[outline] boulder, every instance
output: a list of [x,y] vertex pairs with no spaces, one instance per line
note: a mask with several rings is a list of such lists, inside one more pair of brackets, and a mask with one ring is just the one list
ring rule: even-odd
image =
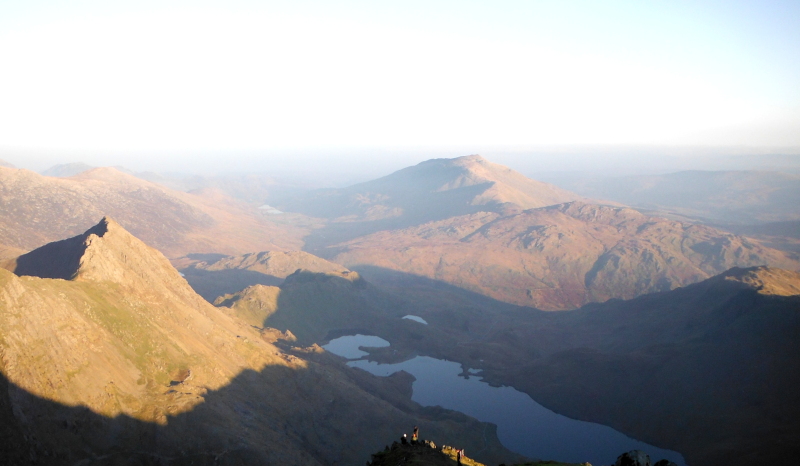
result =
[[652,466],[677,466],[677,464],[673,462],[666,459],[661,459]]
[[624,453],[618,457],[615,463],[615,466],[651,466],[651,461],[649,455],[639,450],[633,450],[628,452]]

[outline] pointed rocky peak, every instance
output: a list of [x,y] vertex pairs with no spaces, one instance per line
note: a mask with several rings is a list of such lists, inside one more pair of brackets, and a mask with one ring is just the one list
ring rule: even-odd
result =
[[42,278],[55,278],[69,280],[76,277],[81,265],[81,260],[85,254],[90,236],[103,237],[108,230],[110,219],[104,217],[99,223],[80,235],[60,241],[52,242],[18,257],[16,261],[16,266],[13,271],[20,276],[34,276]]
[[148,246],[110,218],[104,217],[99,223],[78,236],[47,244],[19,257],[14,271],[19,277],[23,275],[70,280],[105,282],[113,282],[128,288],[139,290],[139,293],[166,292],[178,295],[193,302],[200,299],[164,256],[157,250]]
[[800,295],[800,273],[792,271],[764,266],[743,268],[735,267],[721,275],[727,281],[740,283],[765,295],[788,296],[793,296]]

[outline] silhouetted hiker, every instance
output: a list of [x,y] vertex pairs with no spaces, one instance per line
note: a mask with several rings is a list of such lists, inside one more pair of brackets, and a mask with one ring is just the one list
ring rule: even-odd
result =
[[414,427],[411,440],[412,444],[416,444],[418,440],[419,430],[417,426],[414,426]]
[[457,452],[457,463],[458,465],[462,465],[463,449],[458,449]]
[[407,445],[408,444],[407,435],[406,436],[405,432],[401,438],[401,442],[403,445]]

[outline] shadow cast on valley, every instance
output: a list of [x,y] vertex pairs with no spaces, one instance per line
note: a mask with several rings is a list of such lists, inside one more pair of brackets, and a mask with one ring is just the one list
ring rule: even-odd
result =
[[180,270],[187,282],[198,294],[212,304],[217,297],[237,292],[252,285],[278,286],[285,280],[282,278],[249,270],[233,269],[228,269],[216,271],[210,271],[189,267]]
[[80,406],[68,406],[33,395],[0,375],[0,460],[7,465],[47,464],[60,465],[89,464],[112,465],[234,465],[253,464],[276,465],[342,465],[361,464],[413,425],[419,425],[425,435],[439,442],[460,445],[482,445],[485,430],[489,435],[489,458],[498,461],[519,458],[503,449],[489,427],[461,414],[437,408],[423,408],[410,401],[411,376],[403,372],[384,379],[347,368],[337,357],[324,353],[312,353],[297,350],[287,358],[303,357],[309,361],[306,369],[294,369],[282,366],[268,366],[259,372],[245,369],[226,386],[215,391],[183,383],[162,387],[164,393],[178,404],[190,397],[193,407],[187,411],[166,416],[163,423],[144,422],[125,415],[109,418]]
[[[300,341],[317,342],[356,332],[373,334],[391,342],[391,347],[372,350],[368,358],[385,364],[423,355],[459,362],[466,367],[481,369],[484,380],[500,385],[510,385],[531,395],[537,402],[570,417],[605,424],[640,440],[682,452],[690,464],[745,464],[771,462],[777,464],[800,453],[790,439],[800,436],[800,397],[795,389],[800,382],[797,356],[800,352],[800,297],[768,296],[723,275],[684,288],[646,295],[630,300],[591,304],[575,311],[547,312],[506,304],[441,282],[385,269],[354,267],[373,283],[358,287],[343,278],[308,279],[287,281],[282,285],[277,311],[266,320],[265,325],[295,331]],[[427,325],[401,318],[408,313],[425,318]]]

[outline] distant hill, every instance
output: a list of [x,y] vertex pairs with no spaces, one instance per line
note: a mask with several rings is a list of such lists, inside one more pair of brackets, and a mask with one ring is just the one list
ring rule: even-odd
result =
[[346,367],[340,358],[328,354],[318,347],[294,347],[273,329],[258,329],[206,302],[192,290],[162,254],[143,243],[107,217],[83,234],[45,246],[18,257],[14,274],[0,268],[0,432],[5,440],[0,447],[4,462],[29,465],[40,460],[47,464],[64,465],[89,463],[125,464],[199,463],[317,465],[362,463],[392,438],[415,424],[431,435],[459,444],[486,444],[485,457],[495,463],[517,458],[486,433],[486,425],[458,413],[419,406],[410,400],[412,379],[403,374],[381,379]]
[[66,164],[59,164],[40,172],[44,176],[65,178],[73,176],[95,168],[96,167],[83,163],[70,163]]
[[561,179],[556,181],[559,185],[588,197],[611,200],[638,208],[664,211],[713,222],[739,225],[800,220],[800,175],[771,171],[682,171],[664,175]]
[[581,199],[578,195],[555,186],[530,179],[504,166],[492,163],[477,155],[451,159],[433,159],[378,179],[344,188],[312,191],[276,205],[280,210],[329,219],[331,223],[307,237],[307,249],[313,252],[315,247],[381,230],[400,228],[482,211],[501,212],[539,207]]
[[0,159],[0,167],[12,168],[16,168],[14,165],[4,160]]
[[256,210],[217,191],[205,191],[191,194],[172,190],[140,179],[113,168],[95,168],[68,178],[46,177],[29,171],[0,168],[0,242],[8,246],[29,250],[67,235],[81,233],[99,218],[109,214],[132,232],[171,257],[178,257],[190,253],[212,252],[226,254],[241,254],[249,251],[268,250],[299,249],[306,230],[272,222]]
[[[188,265],[180,269],[186,279],[196,292],[212,303],[219,296],[236,292],[253,285],[278,285],[300,268],[312,272],[350,272],[344,267],[302,251],[265,251],[257,253],[250,253],[238,256],[215,257],[214,260],[194,262],[188,260]],[[185,259],[177,262],[187,262]]]
[[791,269],[800,269],[800,262],[784,253],[765,247],[754,241],[700,225],[687,224],[645,215],[631,209],[575,202],[528,210],[510,215],[484,212],[452,218],[405,229],[379,232],[321,250],[321,255],[357,271],[369,266],[393,270],[442,281],[507,302],[550,310],[575,308],[587,303],[615,298],[629,299],[642,294],[668,290],[700,281],[735,266],[771,265]]
[[360,322],[366,319],[383,319],[385,313],[395,314],[404,307],[404,303],[385,294],[374,288],[353,271],[318,273],[305,270],[299,270],[287,278],[280,287],[256,285],[236,293],[223,296],[214,301],[216,306],[229,307],[234,315],[256,326],[267,326],[291,331],[303,345],[327,340],[327,333],[319,333],[319,328],[334,328],[339,329],[358,328]]

